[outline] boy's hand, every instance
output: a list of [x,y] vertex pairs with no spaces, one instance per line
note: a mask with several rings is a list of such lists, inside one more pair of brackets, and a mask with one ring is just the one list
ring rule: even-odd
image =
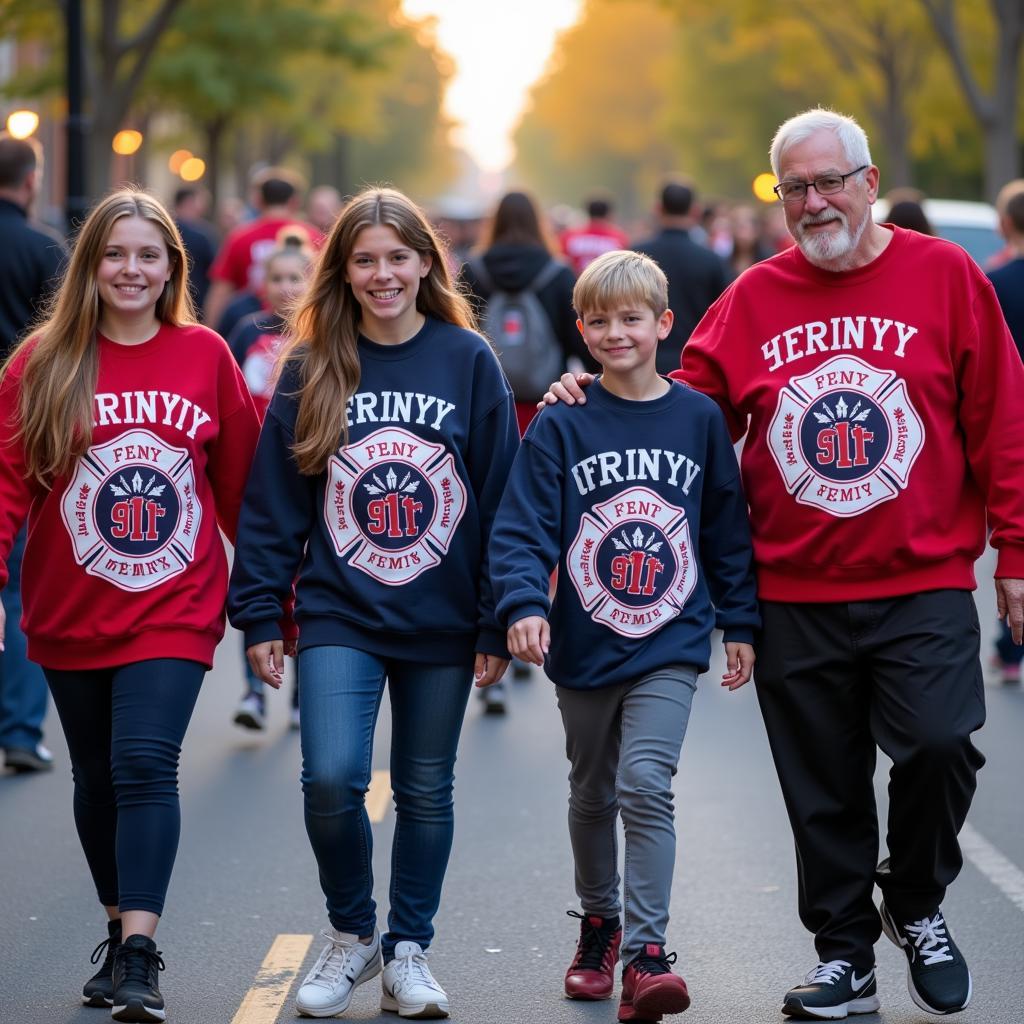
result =
[[500,658],[494,655],[477,652],[475,656],[474,674],[475,684],[478,688],[483,688],[498,682],[503,676],[509,664],[509,660]]
[[508,630],[507,641],[509,650],[515,657],[532,664],[543,666],[545,656],[550,648],[550,629],[547,619],[541,616],[529,616],[515,622]]
[[282,684],[284,664],[284,641],[276,640],[256,644],[248,648],[246,652],[249,663],[257,677],[267,684],[276,689],[280,688]]
[[721,685],[732,691],[741,687],[750,680],[755,659],[754,647],[749,643],[727,642],[725,648],[727,659],[727,672],[723,675]]
[[576,375],[567,372],[556,382],[552,384],[550,390],[545,393],[542,400],[537,403],[537,408],[542,409],[546,405],[553,405],[560,401],[570,405],[587,403],[583,389],[593,383],[595,378],[593,374],[583,373]]

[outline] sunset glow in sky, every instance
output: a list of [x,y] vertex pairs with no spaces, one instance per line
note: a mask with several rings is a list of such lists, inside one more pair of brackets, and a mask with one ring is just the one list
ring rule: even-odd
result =
[[446,111],[457,123],[454,142],[468,150],[485,171],[499,171],[512,159],[511,135],[524,104],[529,87],[542,75],[558,32],[570,26],[578,16],[581,0],[516,0],[510,3],[475,0],[403,0],[403,9],[412,17],[436,17],[439,46],[454,59],[457,68],[446,98]]

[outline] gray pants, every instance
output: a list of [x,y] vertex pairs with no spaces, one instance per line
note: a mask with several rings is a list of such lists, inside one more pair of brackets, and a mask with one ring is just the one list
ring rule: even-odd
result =
[[625,834],[623,965],[627,963],[649,943],[665,945],[675,854],[675,840],[672,779],[676,771],[698,674],[690,665],[668,665],[635,681],[584,691],[557,687],[557,697],[566,735],[566,752],[571,764],[568,823],[575,864],[575,882],[583,913],[610,917],[620,914],[620,879],[617,866],[616,814],[621,813]]

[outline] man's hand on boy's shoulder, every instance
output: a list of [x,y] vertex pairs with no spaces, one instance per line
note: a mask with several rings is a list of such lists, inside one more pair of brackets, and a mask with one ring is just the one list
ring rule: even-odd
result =
[[583,389],[593,383],[595,375],[588,373],[574,374],[567,372],[556,382],[551,385],[550,390],[545,393],[542,400],[537,403],[537,408],[542,409],[547,405],[554,405],[561,401],[570,405],[587,403]]
[[750,680],[755,659],[754,647],[750,643],[730,642],[724,644],[727,661],[727,671],[723,675],[721,685],[732,691],[742,687]]
[[543,666],[545,657],[550,647],[550,628],[547,619],[542,616],[528,616],[513,623],[508,629],[507,640],[508,649],[515,657],[532,664]]

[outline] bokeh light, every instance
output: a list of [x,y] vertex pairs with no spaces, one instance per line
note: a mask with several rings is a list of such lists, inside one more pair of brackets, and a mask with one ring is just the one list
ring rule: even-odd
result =
[[138,151],[142,144],[143,138],[142,133],[135,130],[128,129],[117,132],[113,138],[112,143],[112,148],[114,152],[120,155],[131,155]]
[[204,175],[206,168],[205,162],[201,159],[193,156],[185,160],[182,164],[179,171],[181,177],[186,181],[197,181]]
[[758,175],[753,182],[752,187],[754,194],[759,201],[766,203],[772,203],[777,201],[777,197],[773,190],[775,185],[778,183],[775,175],[771,173],[766,172]]
[[172,174],[180,174],[182,166],[185,162],[194,156],[188,149],[180,149],[173,152],[168,159],[168,167]]
[[39,115],[32,110],[18,110],[11,113],[8,117],[6,123],[7,130],[12,137],[19,139],[25,139],[29,137],[37,130],[39,123]]

